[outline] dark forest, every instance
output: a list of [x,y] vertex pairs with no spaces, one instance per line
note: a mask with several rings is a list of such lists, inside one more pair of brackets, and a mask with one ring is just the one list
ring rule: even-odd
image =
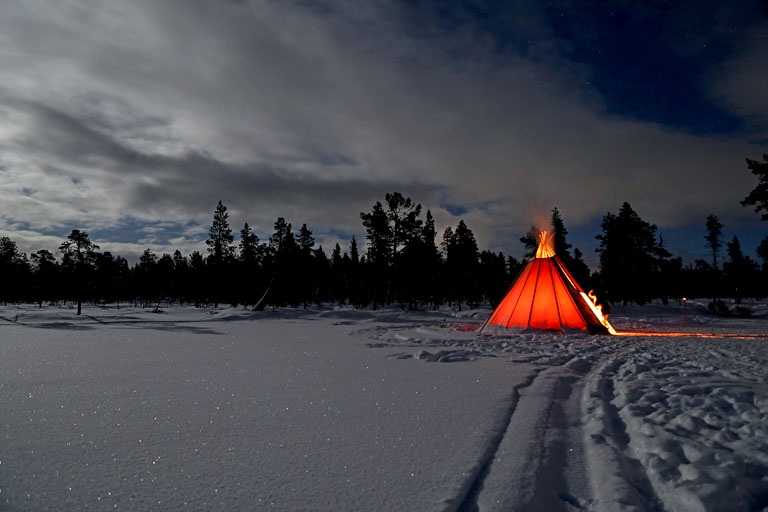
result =
[[[29,255],[19,252],[13,239],[0,237],[0,299],[5,303],[76,304],[79,312],[82,303],[161,307],[173,304],[204,306],[226,304],[262,309],[266,307],[305,307],[316,304],[378,308],[394,304],[407,309],[432,308],[447,305],[460,309],[497,304],[526,261],[534,255],[537,226],[520,239],[528,250],[523,260],[479,248],[472,231],[463,220],[438,235],[430,210],[394,191],[359,216],[366,231],[367,250],[362,255],[354,236],[347,248],[336,245],[329,252],[315,243],[312,230],[305,223],[297,230],[280,216],[268,240],[261,241],[246,222],[236,243],[225,205],[220,201],[215,208],[205,255],[199,252],[156,255],[147,248],[133,267],[120,255],[102,252],[83,230],[73,230],[55,254],[45,248]],[[664,302],[694,297],[713,299],[711,307],[729,313],[720,298],[733,298],[738,304],[742,298],[765,296],[768,285],[768,236],[757,249],[762,265],[745,255],[737,237],[729,241],[722,240],[722,224],[711,214],[702,225],[702,243],[711,249],[712,261],[699,260],[687,266],[667,250],[656,226],[643,220],[626,202],[615,212],[605,214],[598,236],[599,270],[592,273],[582,259],[582,252],[568,243],[566,226],[557,208],[550,213],[557,254],[585,290],[594,289],[602,302],[644,304],[657,299]]]

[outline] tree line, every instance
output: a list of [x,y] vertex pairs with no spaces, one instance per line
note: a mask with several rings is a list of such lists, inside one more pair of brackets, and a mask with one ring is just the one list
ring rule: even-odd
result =
[[[312,230],[304,223],[296,232],[284,217],[278,217],[267,240],[261,241],[246,222],[236,243],[226,207],[220,200],[216,206],[206,242],[207,252],[156,254],[147,248],[133,267],[121,256],[101,251],[85,231],[74,229],[58,248],[58,255],[44,248],[28,256],[19,251],[14,240],[0,236],[0,301],[55,304],[64,301],[76,304],[79,315],[83,301],[96,304],[125,304],[160,307],[175,303],[202,306],[224,304],[258,307],[306,307],[311,304],[341,304],[374,308],[395,303],[410,309],[433,308],[446,304],[459,308],[498,303],[525,263],[535,255],[538,229],[535,225],[520,240],[527,249],[523,260],[479,248],[474,235],[463,219],[438,236],[432,214],[411,199],[395,191],[359,215],[366,232],[366,252],[361,254],[354,235],[346,248],[336,244],[329,255],[315,241]],[[557,208],[550,213],[556,253],[584,289],[595,289],[602,302],[643,304],[655,299],[678,300],[683,297],[740,298],[765,296],[768,285],[768,235],[756,249],[762,265],[745,255],[737,237],[725,242],[726,258],[718,260],[723,243],[722,224],[715,215],[709,215],[704,224],[704,241],[711,251],[712,263],[703,259],[686,266],[669,252],[655,225],[647,222],[625,201],[615,213],[608,212],[603,218],[598,239],[599,270],[591,273],[581,251],[568,243],[566,226]],[[766,212],[761,218],[768,221],[768,154],[762,162],[747,160],[748,166],[759,179],[758,187],[741,203]]]

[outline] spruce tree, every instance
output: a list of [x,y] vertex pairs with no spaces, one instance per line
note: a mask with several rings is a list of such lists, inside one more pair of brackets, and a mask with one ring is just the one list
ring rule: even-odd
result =
[[144,307],[148,307],[152,301],[156,298],[158,292],[157,287],[158,275],[156,267],[157,265],[157,256],[147,247],[140,257],[138,263],[135,268],[135,273],[138,279],[139,287],[139,293]]
[[390,264],[391,248],[393,244],[387,214],[379,200],[374,205],[370,213],[361,212],[360,215],[363,225],[366,229],[367,249],[367,264],[365,268],[371,270],[365,274],[370,278],[367,284],[369,285],[374,310],[381,300],[387,301],[390,275]]
[[[305,309],[311,299],[312,291],[315,287],[320,277],[319,273],[324,271],[327,263],[327,258],[321,246],[313,259],[313,249],[315,241],[312,231],[308,228],[306,224],[303,224],[295,238],[298,252],[297,257],[296,275],[299,285],[298,289],[301,290],[301,299]],[[322,255],[322,262],[319,256]]]
[[269,240],[269,247],[277,259],[281,256],[292,256],[292,254],[296,248],[295,238],[292,232],[292,226],[282,217],[278,217],[275,222],[273,227],[274,231]]
[[506,279],[508,283],[513,283],[523,268],[523,263],[518,260],[511,255],[507,257],[506,263],[507,279]]
[[453,299],[461,306],[461,302],[464,301],[471,305],[479,300],[478,288],[475,278],[479,256],[477,244],[474,235],[464,221],[460,220],[455,230],[446,229],[444,233],[444,242],[446,253],[446,268],[447,278],[451,282]]
[[500,302],[509,286],[506,274],[505,258],[502,252],[494,253],[489,250],[482,250],[479,255],[479,261],[477,279],[479,283],[480,293],[489,304],[494,307]]
[[632,300],[641,305],[649,301],[654,295],[652,285],[654,273],[658,267],[657,259],[659,252],[656,240],[656,226],[645,221],[625,201],[617,214],[607,213],[601,224],[603,233],[595,238],[601,241],[598,250],[600,261],[600,280],[609,301],[613,302],[620,301],[625,304]]
[[206,302],[210,299],[209,290],[208,268],[206,265],[204,257],[200,252],[195,250],[189,255],[189,281],[196,284],[191,287],[191,292],[190,297],[195,303],[195,307],[200,307],[202,303]]
[[348,274],[347,294],[350,303],[356,306],[361,306],[364,300],[362,290],[362,266],[355,235],[353,235],[350,242]]
[[541,231],[538,227],[532,225],[529,229],[525,236],[521,237],[519,240],[523,244],[525,248],[525,252],[524,257],[526,260],[534,258],[538,248],[539,240],[538,236]]
[[351,261],[353,265],[358,265],[360,262],[359,253],[355,236],[353,234],[350,244],[350,255]]
[[259,278],[260,272],[260,266],[262,262],[264,250],[263,246],[259,245],[259,239],[246,221],[243,228],[240,232],[239,251],[239,282],[241,283],[238,290],[238,295],[244,304],[253,304],[261,297],[265,283],[261,282]]
[[764,272],[768,272],[768,235],[762,239],[756,250],[757,254],[763,261],[763,266]]
[[46,299],[53,302],[59,270],[54,254],[48,250],[42,249],[34,253],[30,256],[35,268],[34,280],[36,293],[38,294],[38,299],[39,307],[42,307],[42,302]]
[[390,248],[393,244],[387,215],[381,202],[377,201],[374,205],[370,213],[361,212],[360,215],[363,225],[366,229],[367,247],[367,253],[368,261],[377,266],[386,267],[389,261],[390,252]]
[[173,254],[173,275],[174,289],[176,294],[176,298],[183,304],[189,297],[188,289],[189,285],[188,272],[189,274],[189,262],[188,258],[184,257],[180,250],[176,249]]
[[417,235],[409,238],[405,243],[398,260],[398,271],[399,283],[398,290],[400,302],[407,302],[410,310],[416,308],[420,303],[431,302],[435,305],[438,295],[438,273],[440,269],[440,256],[435,244],[436,232],[434,221],[430,211],[427,211],[425,224],[418,230]]
[[567,230],[557,207],[553,207],[551,214],[551,218],[554,238],[554,249],[556,254],[564,263],[567,268],[573,260],[570,251],[572,245],[567,242]]
[[447,260],[449,250],[453,241],[454,233],[452,228],[449,226],[444,229],[442,236],[441,247],[444,256]]
[[713,261],[713,266],[714,270],[718,270],[717,259],[718,251],[721,245],[723,223],[722,225],[716,215],[711,214],[707,217],[705,225],[707,232],[705,239],[712,251]]
[[274,285],[270,292],[270,303],[274,306],[281,306],[287,304],[297,308],[300,293],[297,293],[298,281],[296,270],[298,251],[295,237],[292,231],[292,225],[282,217],[278,217],[274,224],[274,231],[269,240],[270,268]]
[[336,268],[340,268],[342,260],[341,249],[340,244],[336,243],[332,252],[331,261],[331,265]]
[[216,207],[213,218],[213,222],[209,230],[209,238],[206,243],[210,257],[209,263],[216,267],[220,267],[224,264],[229,262],[234,256],[234,237],[228,221],[228,215],[226,206],[220,200]]
[[589,267],[583,259],[583,253],[578,248],[574,248],[573,255],[569,265],[566,267],[579,285],[583,288],[589,289],[593,288],[591,281],[591,275]]
[[30,276],[30,270],[26,259],[26,255],[18,250],[16,242],[5,236],[0,238],[0,297],[6,305],[9,300],[13,301],[19,300],[24,293],[28,293],[26,284]]
[[427,210],[424,225],[421,231],[421,238],[419,264],[420,263],[418,271],[421,275],[422,300],[429,300],[435,308],[441,300],[440,279],[439,280],[442,263],[439,251],[436,244],[436,231],[434,219],[430,210]]
[[735,235],[731,242],[726,243],[729,260],[723,265],[723,269],[726,274],[731,293],[738,305],[743,297],[747,297],[753,295],[753,285],[757,279],[756,271],[758,267],[757,263],[743,253],[740,242]]
[[746,159],[747,165],[750,170],[758,179],[758,185],[748,195],[745,199],[741,201],[742,206],[754,206],[757,213],[763,212],[761,219],[768,221],[768,154],[764,154],[762,162],[755,160]]
[[259,245],[259,238],[253,231],[246,221],[243,228],[240,232],[239,252],[241,261],[248,266],[256,265],[258,261]]
[[174,262],[172,256],[169,254],[165,253],[157,260],[156,269],[156,274],[158,278],[156,286],[156,296],[157,302],[156,311],[159,311],[160,304],[162,300],[166,300],[166,302],[170,302],[169,297],[173,296],[173,291],[174,281],[173,277],[174,271]]
[[329,299],[330,291],[332,286],[331,279],[331,263],[321,244],[317,249],[312,249],[310,256],[310,268],[305,285],[307,289],[307,294],[305,301],[313,300],[319,306],[324,302]]
[[758,289],[762,291],[760,295],[765,296],[766,292],[768,289],[768,236],[766,236],[761,241],[756,250],[758,256],[763,262],[762,264],[760,280]]
[[315,240],[312,231],[306,226],[308,225],[303,223],[296,237],[296,242],[300,253],[302,258],[309,258],[315,243]]

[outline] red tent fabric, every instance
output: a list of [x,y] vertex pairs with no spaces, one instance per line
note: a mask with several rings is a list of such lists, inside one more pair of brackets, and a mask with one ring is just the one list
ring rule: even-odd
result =
[[562,332],[566,329],[587,331],[594,334],[608,334],[613,330],[597,308],[573,278],[556,255],[553,246],[553,234],[545,231],[539,234],[539,244],[535,259],[527,264],[510,288],[506,295],[480,330],[490,326],[512,327],[526,329],[538,329]]

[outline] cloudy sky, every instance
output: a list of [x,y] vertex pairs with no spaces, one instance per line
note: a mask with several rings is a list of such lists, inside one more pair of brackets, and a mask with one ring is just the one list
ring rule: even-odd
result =
[[702,239],[705,217],[713,212],[750,251],[768,230],[757,214],[738,204],[756,184],[743,159],[760,159],[768,150],[768,11],[764,2],[639,2],[453,1],[195,1],[5,0],[0,11],[0,234],[14,238],[22,250],[55,249],[73,228],[86,229],[102,248],[133,258],[147,247],[160,252],[201,250],[217,200],[225,202],[236,231],[247,221],[264,240],[278,215],[298,226],[305,221],[325,246],[365,234],[358,215],[390,191],[401,191],[432,211],[440,228],[465,219],[482,247],[520,256],[519,236],[557,205],[575,243],[593,260],[601,216],[628,201],[645,220],[657,224],[667,246],[690,261],[708,255]]

